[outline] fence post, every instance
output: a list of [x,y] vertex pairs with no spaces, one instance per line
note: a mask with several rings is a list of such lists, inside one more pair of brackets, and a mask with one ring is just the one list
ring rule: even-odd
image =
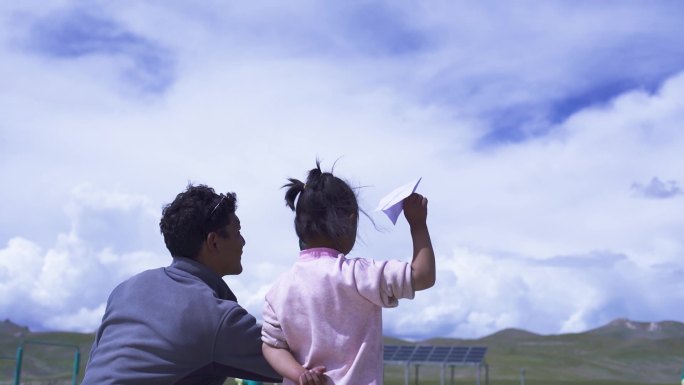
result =
[[77,385],[77,379],[79,371],[80,363],[80,350],[77,349],[75,352],[73,370],[72,381],[72,385]]
[[79,371],[80,361],[80,348],[78,345],[44,341],[32,340],[23,340],[17,350],[17,359],[14,377],[14,385],[20,385],[21,372],[22,366],[22,360],[24,351],[23,347],[30,344],[41,345],[58,346],[70,348],[75,348],[74,363],[72,374],[72,385],[76,385]]
[[525,369],[523,368],[521,368],[520,373],[520,385],[524,385],[525,383]]
[[19,346],[17,350],[15,371],[14,376],[14,385],[20,385],[20,376],[22,363],[23,353],[23,346]]

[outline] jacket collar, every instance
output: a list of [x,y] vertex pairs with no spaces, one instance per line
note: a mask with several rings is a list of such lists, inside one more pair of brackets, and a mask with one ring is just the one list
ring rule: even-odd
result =
[[222,278],[207,266],[190,258],[180,257],[174,257],[172,263],[168,268],[185,272],[200,279],[217,293],[218,298],[237,302],[237,298]]
[[299,254],[299,260],[309,260],[323,258],[337,258],[345,256],[337,250],[330,248],[322,247],[317,248],[312,248],[301,250]]

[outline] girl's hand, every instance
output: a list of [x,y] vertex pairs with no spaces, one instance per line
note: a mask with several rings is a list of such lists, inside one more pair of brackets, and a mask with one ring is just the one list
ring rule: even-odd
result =
[[414,193],[404,199],[403,204],[404,214],[410,226],[412,227],[416,225],[425,225],[427,216],[427,206],[428,200],[424,196]]
[[325,373],[326,368],[322,366],[318,366],[311,369],[306,370],[300,375],[299,380],[299,385],[325,385],[326,381],[326,377],[324,373]]

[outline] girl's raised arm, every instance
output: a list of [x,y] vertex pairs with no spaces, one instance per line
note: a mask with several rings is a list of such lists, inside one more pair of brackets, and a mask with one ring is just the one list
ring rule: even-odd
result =
[[413,243],[413,259],[411,265],[413,290],[418,291],[432,287],[435,283],[436,277],[435,257],[426,221],[427,217],[427,198],[414,192],[412,195],[404,199],[404,214],[409,224]]

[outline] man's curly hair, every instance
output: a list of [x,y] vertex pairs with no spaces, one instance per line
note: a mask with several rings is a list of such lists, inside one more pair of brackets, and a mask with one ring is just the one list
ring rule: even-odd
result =
[[172,256],[177,257],[196,258],[199,253],[202,244],[210,232],[219,232],[223,237],[228,235],[222,230],[230,223],[230,214],[234,213],[237,207],[235,193],[216,194],[213,188],[203,185],[194,186],[190,183],[184,192],[179,193],[173,201],[163,207],[160,223],[160,231],[163,235],[166,246]]

